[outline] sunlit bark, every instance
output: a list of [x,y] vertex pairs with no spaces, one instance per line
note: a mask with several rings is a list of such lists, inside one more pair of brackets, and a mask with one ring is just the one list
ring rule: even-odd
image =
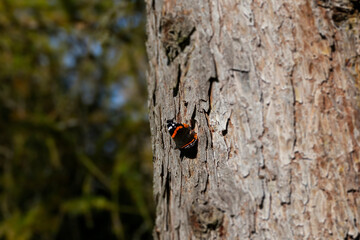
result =
[[[359,148],[359,67],[360,63],[359,16],[359,4],[353,1],[249,1],[201,1],[149,0],[147,4],[148,32],[147,48],[150,65],[148,75],[150,118],[154,159],[154,191],[157,208],[157,215],[154,236],[160,239],[348,239],[359,237],[359,173],[360,169]],[[172,119],[191,124],[198,134],[199,142],[196,158],[189,158],[176,149],[165,127],[166,119]]]

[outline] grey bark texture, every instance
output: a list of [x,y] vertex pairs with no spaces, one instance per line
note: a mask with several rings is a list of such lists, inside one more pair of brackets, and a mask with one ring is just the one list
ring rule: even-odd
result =
[[[360,223],[359,173],[360,169],[359,143],[360,139],[359,106],[360,66],[360,5],[358,1],[340,0],[219,0],[215,1],[173,0],[147,0],[147,49],[149,60],[148,82],[150,119],[154,160],[154,193],[157,207],[154,239],[359,239]],[[190,124],[198,134],[197,157],[186,157],[177,149],[166,129],[167,118]]]

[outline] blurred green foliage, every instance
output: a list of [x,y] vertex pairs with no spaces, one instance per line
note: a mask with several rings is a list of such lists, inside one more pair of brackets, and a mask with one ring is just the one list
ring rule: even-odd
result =
[[0,179],[0,239],[15,240],[42,239],[150,239],[153,221],[152,176],[152,159],[147,116],[145,71],[146,67],[144,21],[144,2],[139,0],[0,0]]

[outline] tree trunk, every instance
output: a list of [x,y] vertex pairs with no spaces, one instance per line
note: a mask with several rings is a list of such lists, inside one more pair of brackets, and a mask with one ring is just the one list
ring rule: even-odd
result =
[[[360,138],[359,112],[360,56],[360,33],[359,2],[350,0],[312,0],[294,1],[277,0],[273,1],[257,0],[198,1],[190,0],[147,0],[147,19],[149,68],[148,75],[150,119],[154,160],[154,191],[157,209],[154,237],[160,239],[348,239],[359,237],[360,223],[359,173],[360,169],[359,142]],[[197,157],[188,157],[177,149],[166,128],[168,118],[190,124],[198,134]]]

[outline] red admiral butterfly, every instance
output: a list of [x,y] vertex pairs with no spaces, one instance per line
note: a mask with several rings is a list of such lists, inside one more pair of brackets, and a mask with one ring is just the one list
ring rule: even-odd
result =
[[189,125],[185,124],[177,123],[172,120],[167,120],[167,124],[168,130],[171,136],[175,142],[176,144],[176,148],[181,149],[179,150],[189,149],[193,147],[197,142],[197,134],[191,129]]

